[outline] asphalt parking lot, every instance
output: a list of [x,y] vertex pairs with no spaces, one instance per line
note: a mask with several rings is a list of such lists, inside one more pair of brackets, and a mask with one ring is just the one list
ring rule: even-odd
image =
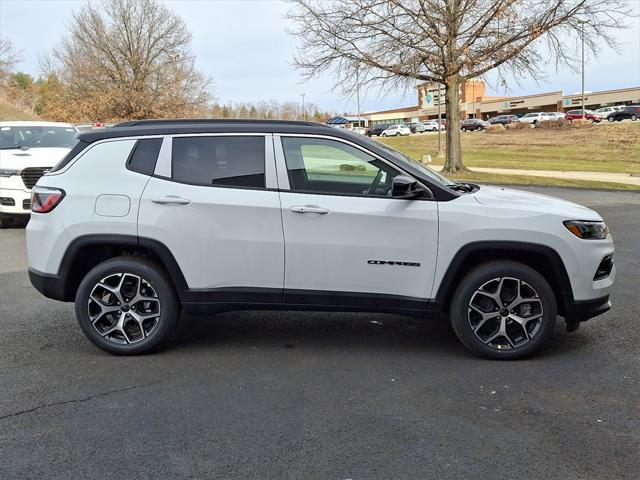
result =
[[396,479],[453,478],[638,479],[640,468],[640,194],[540,188],[535,190],[592,206],[608,220],[616,242],[618,275],[610,312],[583,325],[577,332],[568,335],[559,321],[553,339],[535,359],[501,362],[476,359],[461,346],[445,321],[424,321],[394,315],[257,312],[226,313],[210,318],[184,318],[170,347],[156,354],[134,358],[112,357],[89,344],[76,326],[72,305],[48,300],[32,289],[25,270],[24,229],[0,230],[0,478],[140,479],[163,478],[275,479]]

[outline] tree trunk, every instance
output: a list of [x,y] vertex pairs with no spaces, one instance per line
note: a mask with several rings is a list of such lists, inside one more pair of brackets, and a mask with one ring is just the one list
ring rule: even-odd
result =
[[462,161],[460,135],[460,114],[459,95],[460,81],[458,76],[453,76],[448,78],[445,84],[445,99],[447,121],[446,136],[446,159],[443,172],[450,173],[456,173],[466,169]]

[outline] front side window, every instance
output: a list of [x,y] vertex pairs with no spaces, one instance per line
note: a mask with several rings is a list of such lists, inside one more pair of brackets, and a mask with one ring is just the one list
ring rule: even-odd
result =
[[396,170],[355,147],[334,140],[314,138],[283,137],[282,141],[288,173],[291,191],[325,194],[380,196],[384,197],[388,196],[391,189],[393,177],[399,174]]
[[198,136],[196,137],[177,137],[173,139],[172,152],[172,179],[182,182],[199,185],[243,187],[250,188],[265,188],[265,140],[263,136]]

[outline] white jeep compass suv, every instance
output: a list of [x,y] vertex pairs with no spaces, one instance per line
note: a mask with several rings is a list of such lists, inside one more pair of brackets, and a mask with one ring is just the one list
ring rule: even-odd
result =
[[507,360],[531,354],[549,338],[558,314],[565,318],[569,330],[610,308],[609,295],[615,276],[613,239],[599,214],[587,208],[555,198],[496,187],[456,184],[381,143],[347,131],[313,123],[265,121],[131,121],[110,129],[80,134],[72,152],[40,180],[33,191],[31,219],[26,230],[32,284],[47,297],[74,302],[80,327],[92,343],[114,354],[143,354],[161,345],[176,325],[181,311],[204,314],[233,309],[272,309],[409,313],[426,319],[447,311],[457,336],[473,353]]
[[15,220],[21,218],[27,218],[31,212],[30,205],[31,189],[42,175],[60,161],[70,150],[76,142],[76,135],[78,131],[73,125],[54,122],[14,121],[10,122],[0,122],[0,228],[8,226]]

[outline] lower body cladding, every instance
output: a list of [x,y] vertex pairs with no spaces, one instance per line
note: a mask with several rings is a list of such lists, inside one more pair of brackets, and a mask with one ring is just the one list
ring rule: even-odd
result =
[[[445,298],[425,299],[402,296],[368,293],[290,290],[263,288],[247,288],[239,287],[204,290],[177,289],[177,293],[185,313],[195,315],[204,315],[236,310],[284,310],[307,311],[348,311],[396,313],[429,318],[436,317],[447,309]],[[563,315],[568,324],[574,325],[607,312],[611,307],[608,295],[585,301],[576,301],[565,293],[558,300]],[[67,271],[56,275],[46,274],[29,268],[30,281],[37,290],[47,297],[62,301],[72,301],[73,297],[68,294]]]

